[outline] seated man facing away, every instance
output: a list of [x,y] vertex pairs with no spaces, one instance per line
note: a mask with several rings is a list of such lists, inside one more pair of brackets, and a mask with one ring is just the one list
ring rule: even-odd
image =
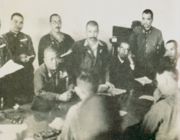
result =
[[[58,57],[56,48],[51,47],[49,47],[45,49],[44,54],[44,62],[36,71],[34,77],[34,91],[36,96],[40,97],[45,100],[50,101],[69,101],[71,98],[72,94],[69,83],[68,84],[69,79],[67,71],[65,69],[60,63],[63,59]],[[70,88],[69,89],[69,90],[66,89]]]
[[[178,72],[176,66],[178,53],[177,46],[178,48],[177,43],[175,40],[169,40],[168,42],[167,40],[165,47],[166,51],[164,55],[165,56],[161,58],[160,61],[160,65],[158,67],[158,71],[160,71],[160,72],[164,70],[162,69],[168,69],[166,70],[171,71],[173,72],[173,76],[177,79],[179,78],[177,78],[178,76]],[[154,91],[154,94],[155,102],[161,97],[161,93],[158,88]]]
[[177,129],[179,127],[177,123],[179,112],[180,114],[179,107],[179,90],[177,84],[177,82],[174,77],[172,72],[167,70],[160,73],[157,73],[156,77],[158,90],[161,92],[161,96],[158,101],[154,104],[146,115],[143,121],[143,132],[147,138],[148,140],[150,136],[151,137],[155,137],[156,140],[178,140],[180,137],[179,138],[179,133]]
[[120,123],[119,118],[118,112],[114,106],[115,104],[111,103],[111,100],[105,96],[100,96],[96,94],[97,90],[97,85],[98,81],[96,76],[90,75],[92,74],[82,72],[78,78],[77,79],[77,87],[75,88],[76,92],[80,98],[81,100],[79,103],[71,107],[67,114],[63,129],[61,134],[59,138],[59,140],[108,140],[112,139],[115,140],[115,135],[117,134]]
[[129,52],[130,47],[128,43],[126,41],[122,41],[117,49],[118,53],[116,57],[115,55],[112,59],[112,61],[110,67],[110,77],[109,75],[110,81],[113,85],[118,88],[127,89],[131,87],[132,87],[133,76],[134,64]]

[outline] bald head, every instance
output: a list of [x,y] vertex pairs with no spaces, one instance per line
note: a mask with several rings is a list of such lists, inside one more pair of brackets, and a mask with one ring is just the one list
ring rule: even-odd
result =
[[163,71],[162,73],[158,73],[156,74],[157,86],[160,91],[161,91],[162,95],[167,96],[175,94],[178,88],[178,85],[176,80],[176,76],[173,72],[169,71],[165,71],[167,70]]
[[49,55],[53,54],[57,55],[57,49],[50,46],[48,47],[44,50],[44,58],[48,57]]
[[87,39],[92,42],[96,42],[98,37],[99,31],[99,26],[97,22],[93,20],[89,21],[88,21],[86,25],[86,29]]
[[56,49],[52,47],[49,47],[45,49],[44,52],[44,62],[46,66],[49,70],[56,70],[58,66],[59,61],[58,56],[57,50]]

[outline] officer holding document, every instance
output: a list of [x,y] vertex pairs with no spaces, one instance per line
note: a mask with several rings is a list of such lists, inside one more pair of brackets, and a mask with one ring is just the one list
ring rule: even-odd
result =
[[9,85],[8,88],[9,89],[8,93],[12,97],[7,97],[12,99],[12,103],[10,104],[14,105],[14,103],[18,103],[23,104],[21,103],[26,103],[32,100],[33,94],[33,74],[34,70],[32,64],[35,58],[35,54],[32,41],[30,36],[22,32],[21,31],[23,27],[24,19],[23,15],[19,13],[13,13],[11,16],[11,26],[10,31],[5,34],[4,33],[4,37],[7,43],[8,43],[8,47],[12,55],[12,57],[13,61],[23,66],[24,66],[24,68],[10,75],[9,80],[7,84]]

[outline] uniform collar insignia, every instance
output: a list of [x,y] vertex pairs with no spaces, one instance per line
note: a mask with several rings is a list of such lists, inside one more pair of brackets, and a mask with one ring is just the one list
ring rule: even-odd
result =
[[152,31],[152,25],[149,30],[147,30],[143,29],[143,33],[148,34],[150,34]]

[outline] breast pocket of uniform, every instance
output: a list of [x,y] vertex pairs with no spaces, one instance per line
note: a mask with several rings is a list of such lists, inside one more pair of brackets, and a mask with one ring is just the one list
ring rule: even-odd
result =
[[28,44],[28,38],[24,38],[20,39],[20,47],[26,47]]
[[156,50],[156,45],[157,45],[155,40],[149,40],[146,45],[146,53],[150,54],[148,53],[154,53]]

